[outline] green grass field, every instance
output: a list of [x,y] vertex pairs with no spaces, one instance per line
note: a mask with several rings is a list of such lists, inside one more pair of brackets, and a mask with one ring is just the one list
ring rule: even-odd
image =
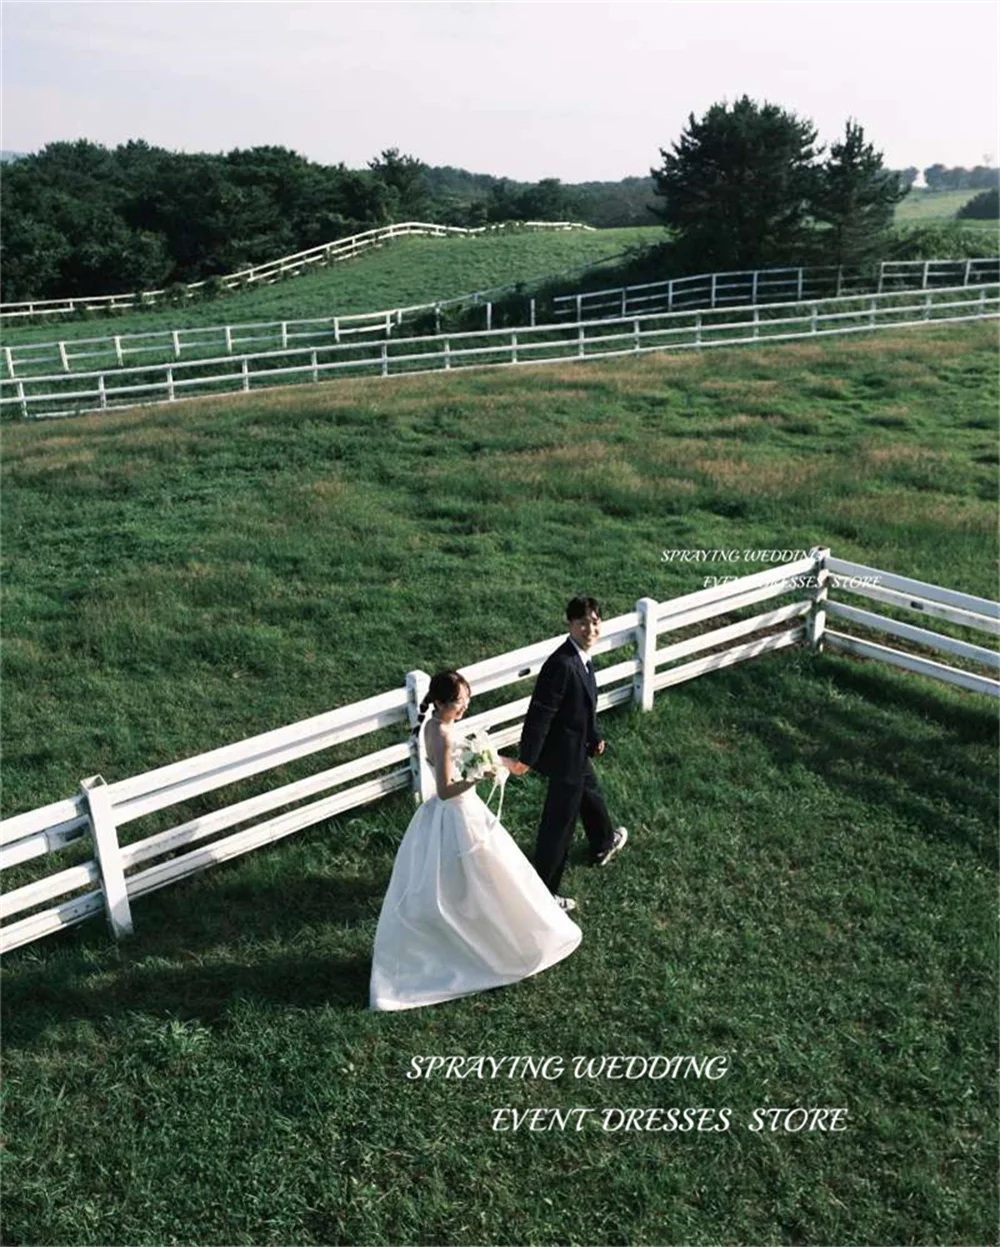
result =
[[[136,937],[113,948],[100,920],[11,954],[3,974],[5,1073],[4,1243],[242,1243],[987,1244],[996,1242],[996,708],[985,699],[868,663],[787,650],[661,693],[651,714],[609,712],[602,783],[634,842],[605,873],[571,865],[565,889],[579,899],[584,942],[570,960],[519,986],[412,1013],[379,1017],[365,1011],[372,936],[393,856],[413,805],[395,797],[135,903]],[[700,587],[704,567],[660,560],[663,548],[832,548],[837,555],[983,596],[996,597],[996,326],[972,324],[845,341],[321,387],[4,430],[5,815],[72,794],[85,774],[114,780],[386,690],[414,669],[467,664],[556,633],[565,599],[581,588],[598,595],[608,616]],[[408,1081],[413,1055],[617,1055],[729,1055],[723,1081]],[[502,1107],[730,1107],[733,1126],[723,1133],[493,1132],[490,1112]],[[846,1107],[848,1128],[840,1135],[751,1133],[746,1127],[760,1106]],[[531,778],[508,790],[504,822],[529,852],[543,792]]]
[[85,319],[62,320],[58,324],[4,325],[3,338],[7,345],[178,328],[351,315],[446,300],[487,289],[537,281],[545,277],[593,265],[635,247],[662,240],[662,227],[653,227],[592,231],[525,232],[466,238],[401,238],[351,260],[272,285],[229,294],[212,301],[143,312],[127,312],[110,316],[96,312]]
[[[923,189],[912,189],[897,207],[895,214],[896,224],[929,224],[955,220],[956,212],[978,194],[975,190],[934,191]],[[963,227],[985,226],[996,232],[997,222],[963,221]]]

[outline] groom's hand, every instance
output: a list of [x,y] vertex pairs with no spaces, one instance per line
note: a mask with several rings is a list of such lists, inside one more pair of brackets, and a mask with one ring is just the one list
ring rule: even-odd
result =
[[605,742],[602,738],[598,743],[595,750],[595,754],[599,756],[603,754],[605,750]]

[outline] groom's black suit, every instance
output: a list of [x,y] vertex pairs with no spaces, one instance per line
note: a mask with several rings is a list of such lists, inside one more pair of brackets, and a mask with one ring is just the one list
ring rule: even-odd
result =
[[597,686],[592,670],[588,674],[583,656],[569,637],[546,661],[540,671],[525,719],[519,750],[520,760],[548,778],[548,788],[536,845],[535,868],[552,893],[557,891],[570,846],[577,816],[581,818],[594,856],[610,846],[613,836],[611,821],[589,759],[601,743],[596,714]]

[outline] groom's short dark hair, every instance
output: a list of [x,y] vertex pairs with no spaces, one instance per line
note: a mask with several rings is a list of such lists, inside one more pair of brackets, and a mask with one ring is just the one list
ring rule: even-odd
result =
[[566,617],[568,621],[583,618],[592,612],[599,618],[601,617],[601,609],[596,599],[588,596],[575,596],[566,606]]

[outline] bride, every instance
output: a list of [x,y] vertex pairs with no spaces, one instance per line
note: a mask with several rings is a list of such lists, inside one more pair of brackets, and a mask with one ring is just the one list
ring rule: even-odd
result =
[[[429,1005],[512,983],[541,971],[569,955],[581,941],[581,931],[560,906],[511,837],[475,791],[475,780],[462,780],[460,768],[462,733],[454,727],[466,712],[471,688],[461,675],[450,670],[433,676],[414,732],[436,774],[437,795],[422,803],[408,826],[398,850],[376,931],[370,987],[370,1008],[395,1011]],[[501,761],[512,774],[522,775],[530,768],[505,757]],[[434,713],[424,722],[431,704]]]

